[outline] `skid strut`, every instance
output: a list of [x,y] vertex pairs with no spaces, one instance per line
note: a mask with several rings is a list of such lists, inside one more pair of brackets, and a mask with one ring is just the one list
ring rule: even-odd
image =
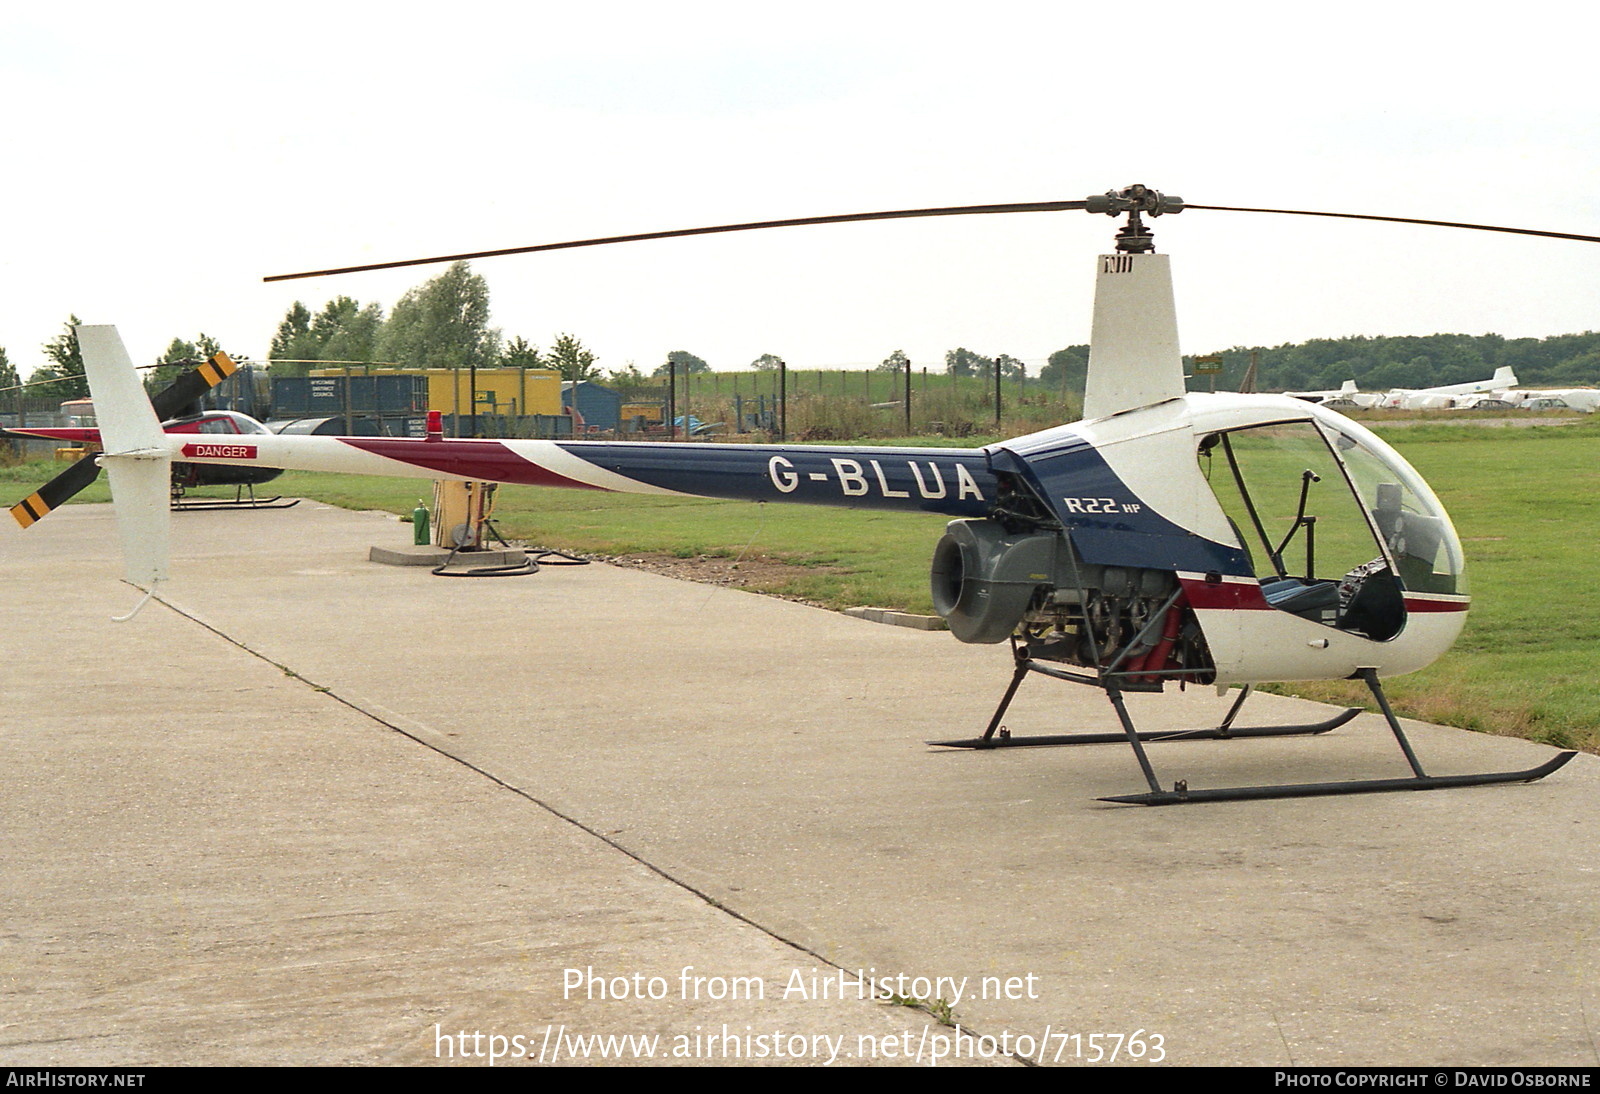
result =
[[[1568,750],[1544,764],[1524,770],[1466,775],[1433,776],[1427,775],[1390,706],[1374,669],[1362,669],[1356,674],[1370,689],[1414,775],[1407,778],[1190,790],[1183,780],[1167,791],[1159,785],[1143,743],[1173,740],[1203,740],[1319,734],[1344,725],[1361,711],[1352,707],[1322,722],[1302,725],[1235,728],[1233,722],[1253,688],[1246,684],[1218,727],[1192,731],[1140,732],[1135,727],[1123,701],[1123,690],[1112,680],[1057,669],[1031,660],[1019,647],[1015,673],[983,736],[977,738],[928,742],[936,746],[971,749],[1129,742],[1150,789],[1148,793],[1107,797],[1099,800],[1126,804],[1165,805],[1212,801],[1268,799],[1436,789],[1536,781],[1558,770],[1577,754]],[[1122,725],[1124,732],[1022,737],[1011,737],[999,723],[1022,681],[1031,672],[1104,689]]]
[[[1017,737],[1011,735],[1000,723],[1023,680],[1031,673],[1102,688],[1110,695],[1117,691],[1099,678],[1055,668],[1027,657],[1019,646],[1016,650],[1016,667],[1009,685],[982,736],[977,738],[927,742],[934,746],[972,749],[1117,743],[1127,741],[1131,732],[1139,742],[1156,742],[1168,740],[1203,740],[1320,734],[1333,730],[1349,722],[1361,712],[1360,708],[1349,708],[1322,722],[1308,724],[1253,727],[1235,727],[1233,723],[1253,690],[1253,685],[1245,685],[1219,725],[1204,729],[1173,731],[1134,731],[1129,720],[1123,717],[1126,733],[1086,733]],[[1120,698],[1111,700],[1123,716]]]

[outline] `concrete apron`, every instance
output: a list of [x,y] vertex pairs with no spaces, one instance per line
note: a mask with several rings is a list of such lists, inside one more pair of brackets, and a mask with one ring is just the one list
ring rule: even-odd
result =
[[[10,663],[28,662],[7,736],[26,791],[6,799],[27,883],[8,887],[7,1008],[25,1007],[0,1039],[66,1060],[429,1060],[439,1051],[434,1028],[542,1036],[552,1023],[583,1033],[804,1032],[819,1036],[909,1031],[911,1049],[930,1045],[920,1015],[855,999],[855,970],[949,1006],[967,1041],[940,1025],[948,1050],[980,1056],[999,1046],[1064,1063],[1138,1051],[1177,1064],[1595,1064],[1597,1015],[1595,860],[1586,829],[1600,815],[1600,765],[1587,755],[1535,786],[1148,809],[1103,804],[1095,796],[1144,789],[1125,746],[939,754],[923,741],[980,732],[1010,672],[1007,652],[732,591],[594,565],[511,579],[450,580],[365,562],[368,548],[409,534],[395,519],[305,505],[284,512],[179,515],[174,583],[135,623],[106,623],[136,598],[111,582],[109,512],[77,506],[0,545],[19,590],[3,640]],[[1157,775],[1197,787],[1405,775],[1404,762],[1380,719],[1366,715],[1324,738],[1154,745]],[[1551,753],[1541,746],[1418,724],[1408,730],[1430,772],[1530,767]],[[1099,693],[1032,679],[1006,719],[1016,734],[1116,727]],[[1228,702],[1203,689],[1130,702],[1143,729],[1214,725]],[[568,969],[668,986],[662,1000],[596,1000],[562,989]],[[1262,695],[1247,707],[1246,722],[1321,720],[1324,707]],[[711,999],[738,977],[764,1001]]]

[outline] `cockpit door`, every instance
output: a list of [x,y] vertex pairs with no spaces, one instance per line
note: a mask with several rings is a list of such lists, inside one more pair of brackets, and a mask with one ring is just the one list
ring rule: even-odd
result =
[[1335,448],[1317,423],[1299,420],[1214,433],[1202,439],[1199,452],[1200,465],[1249,558],[1269,607],[1326,627],[1381,643],[1398,636],[1407,621],[1402,582],[1379,531],[1380,524],[1363,500]]

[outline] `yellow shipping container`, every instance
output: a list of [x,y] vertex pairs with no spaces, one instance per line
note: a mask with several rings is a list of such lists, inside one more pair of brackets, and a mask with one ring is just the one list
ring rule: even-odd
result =
[[[560,373],[554,370],[507,368],[477,368],[475,375],[478,414],[557,415],[562,413]],[[428,378],[428,409],[465,416],[473,413],[471,385],[474,373],[468,369],[421,369],[385,368],[369,370],[373,375],[422,375]],[[310,376],[338,376],[346,374],[344,369],[318,369],[310,372]],[[367,374],[368,370],[350,370],[352,375]]]
[[649,421],[660,423],[664,420],[664,408],[661,402],[635,402],[621,404],[620,417],[625,421],[637,417],[641,417]]

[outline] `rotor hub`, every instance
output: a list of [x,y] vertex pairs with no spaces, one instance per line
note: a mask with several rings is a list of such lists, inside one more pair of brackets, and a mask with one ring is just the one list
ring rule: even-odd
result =
[[1126,214],[1129,221],[1116,234],[1116,250],[1120,253],[1147,253],[1154,250],[1153,234],[1141,221],[1141,214],[1152,216],[1181,212],[1185,205],[1180,197],[1166,195],[1140,184],[1135,184],[1125,189],[1088,197],[1084,207],[1087,212],[1116,216]]

